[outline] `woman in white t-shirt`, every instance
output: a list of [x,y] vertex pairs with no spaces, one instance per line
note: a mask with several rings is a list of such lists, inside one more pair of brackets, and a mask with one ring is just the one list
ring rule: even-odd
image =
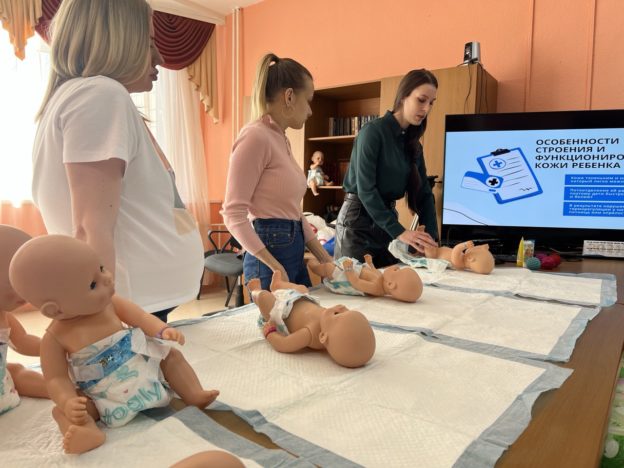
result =
[[54,20],[51,49],[51,73],[47,92],[38,115],[39,125],[33,151],[33,199],[40,210],[49,233],[72,235],[89,243],[99,253],[105,268],[114,273],[116,293],[127,298],[164,320],[171,309],[195,297],[203,268],[203,247],[195,221],[185,209],[177,193],[172,170],[151,135],[130,97],[130,93],[150,91],[158,73],[156,66],[163,62],[154,42],[151,9],[145,0],[64,0]]

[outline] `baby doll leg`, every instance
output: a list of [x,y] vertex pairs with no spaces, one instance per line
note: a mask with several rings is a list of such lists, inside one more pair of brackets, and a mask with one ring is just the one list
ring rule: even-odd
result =
[[96,425],[93,415],[93,410],[97,415],[97,411],[91,400],[85,397],[79,397],[74,399],[80,407],[75,409],[75,417],[85,419],[82,424],[72,423],[63,411],[57,405],[52,409],[52,414],[59,427],[63,435],[63,448],[66,453],[75,454],[80,454],[91,450],[103,444],[106,438],[105,434]]
[[311,180],[308,184],[314,196],[318,196],[319,194],[318,189],[318,185],[316,181],[315,180]]
[[333,262],[329,262],[321,264],[316,258],[313,258],[308,261],[307,265],[313,273],[323,278],[331,278],[336,267]]
[[188,457],[178,462],[170,468],[208,468],[212,467],[227,468],[245,468],[240,459],[229,453],[222,451],[212,450],[210,451],[204,451]]
[[44,379],[42,374],[25,368],[25,367],[20,364],[12,363],[7,363],[7,367],[10,373],[18,394],[22,396],[41,398],[49,398]]
[[282,280],[281,271],[275,271],[272,277],[272,281],[270,285],[270,290],[273,291],[280,289],[294,289],[300,293],[305,294],[309,292],[308,288],[305,286]]
[[219,394],[218,390],[204,390],[195,372],[179,350],[172,348],[167,356],[161,363],[161,367],[164,377],[171,387],[181,398],[187,405],[192,405],[202,409],[214,402]]
[[270,313],[274,306],[276,300],[273,294],[269,291],[263,290],[260,285],[260,280],[256,278],[249,281],[247,285],[254,303],[257,305],[265,321],[270,321]]

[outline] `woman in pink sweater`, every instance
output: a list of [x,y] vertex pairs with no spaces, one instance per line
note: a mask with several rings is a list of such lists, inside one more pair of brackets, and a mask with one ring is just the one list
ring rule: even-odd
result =
[[284,280],[310,286],[310,281],[303,257],[306,246],[321,263],[331,262],[332,258],[322,247],[301,211],[301,201],[307,188],[306,178],[302,169],[294,158],[285,132],[287,128],[300,129],[311,114],[310,104],[314,91],[312,76],[308,70],[296,61],[269,53],[263,57],[259,64],[252,94],[252,122],[242,129],[233,147],[226,186],[226,193],[222,213],[227,228],[245,249],[244,270],[246,282],[254,278],[260,278],[262,289],[269,289],[273,272],[279,270]]

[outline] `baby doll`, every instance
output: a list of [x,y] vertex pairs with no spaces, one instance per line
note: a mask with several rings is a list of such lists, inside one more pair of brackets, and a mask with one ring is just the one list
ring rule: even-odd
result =
[[322,308],[314,297],[287,288],[290,284],[281,282],[281,272],[275,271],[271,285],[271,292],[261,289],[259,279],[254,279],[247,283],[253,299],[262,313],[263,331],[265,337],[276,351],[290,353],[307,348],[318,350],[326,350],[335,362],[345,367],[354,368],[364,366],[373,356],[375,349],[375,336],[367,319],[360,312],[349,310],[341,305],[328,308]]
[[418,274],[410,268],[402,268],[397,265],[390,266],[381,271],[374,267],[371,256],[367,254],[364,258],[366,263],[363,265],[355,259],[343,257],[331,263],[320,264],[316,259],[311,259],[307,264],[313,272],[322,277],[325,285],[333,292],[350,295],[362,295],[383,296],[388,295],[397,300],[407,302],[416,302],[423,292],[423,284]]
[[[31,239],[15,253],[9,269],[9,277],[14,290],[52,320],[41,342],[41,364],[48,391],[55,404],[53,415],[63,435],[63,443],[66,453],[83,453],[102,444],[106,438],[94,421],[98,419],[111,427],[124,425],[144,409],[167,406],[171,397],[161,383],[160,373],[186,404],[204,408],[216,399],[219,391],[203,389],[195,373],[179,351],[161,340],[169,340],[184,344],[184,335],[127,300],[114,296],[114,283],[111,273],[105,270],[94,250],[87,244],[69,236],[49,235]],[[125,328],[124,323],[137,328]]]
[[315,151],[312,155],[311,159],[312,163],[309,168],[307,180],[308,185],[315,197],[319,195],[317,188],[324,185],[329,186],[333,185],[333,182],[329,180],[329,177],[323,172],[322,167],[324,160],[324,154],[320,151]]
[[25,369],[22,365],[14,363],[7,363],[7,350],[9,345],[21,354],[29,356],[40,356],[40,338],[26,333],[23,327],[11,312],[25,303],[14,291],[9,282],[9,265],[12,257],[19,247],[29,240],[30,236],[22,231],[7,225],[0,225],[0,414],[20,404],[18,395],[42,398],[49,398],[43,377],[40,373]]
[[425,248],[425,256],[428,258],[436,258],[448,261],[455,269],[460,270],[468,269],[475,273],[484,274],[490,274],[494,267],[495,262],[493,256],[489,251],[489,245],[485,244],[477,246],[471,241],[467,241],[459,244],[452,248],[444,247]]
[[240,459],[228,452],[217,450],[211,450],[209,451],[203,451],[188,457],[174,464],[171,468],[240,468],[244,468],[244,466]]

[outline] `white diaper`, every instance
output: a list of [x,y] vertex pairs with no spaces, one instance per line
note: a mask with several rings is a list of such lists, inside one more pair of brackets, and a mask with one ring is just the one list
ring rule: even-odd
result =
[[0,414],[4,413],[19,405],[20,401],[19,396],[15,387],[10,373],[7,368],[7,354],[9,342],[10,331],[9,327],[4,329],[0,329]]
[[357,296],[365,296],[365,293],[356,289],[349,281],[344,271],[344,261],[348,259],[352,260],[353,264],[353,270],[358,276],[365,266],[356,259],[347,257],[341,257],[341,258],[334,260],[335,268],[331,278],[324,278],[323,281],[324,285],[331,291],[338,294]]
[[155,338],[146,337],[141,329],[134,328],[121,330],[69,356],[70,372],[72,379],[85,395],[92,399],[99,412],[101,420],[109,427],[123,426],[135,417],[139,412],[151,408],[167,406],[171,399],[171,394],[163,385],[160,364],[172,347]]
[[[301,299],[308,300],[316,304],[319,304],[318,299],[308,294],[301,293],[292,289],[279,289],[272,293],[276,300],[274,305],[270,313],[270,320],[274,323],[279,333],[285,336],[289,335],[289,331],[284,321],[284,320],[288,318],[292,310],[294,303]],[[261,315],[258,320],[258,326],[263,327],[266,322]]]
[[408,250],[408,245],[396,239],[389,244],[388,249],[392,255],[403,263],[413,268],[425,268],[431,272],[441,272],[452,265],[448,261],[441,259],[428,258],[411,255]]

